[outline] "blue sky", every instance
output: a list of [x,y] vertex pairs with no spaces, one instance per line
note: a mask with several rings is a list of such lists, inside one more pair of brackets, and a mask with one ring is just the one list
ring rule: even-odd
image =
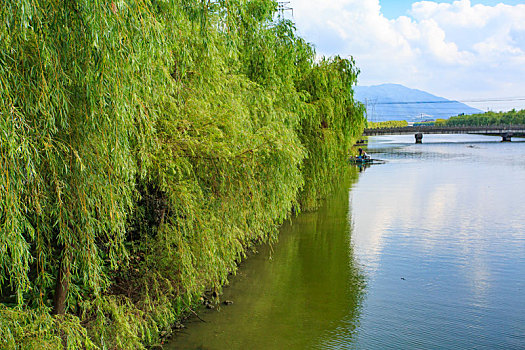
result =
[[[396,18],[403,15],[407,15],[412,5],[416,1],[408,0],[380,0],[382,12],[387,18],[392,19]],[[471,0],[472,5],[479,4],[494,6],[500,3],[504,3],[510,5],[516,5],[524,3],[524,0],[489,0],[481,1]],[[439,1],[442,3],[451,3],[454,1]]]
[[359,85],[375,85],[385,83],[395,83],[422,90],[450,99],[465,101],[510,98],[511,101],[468,103],[474,107],[486,110],[507,110],[513,108],[525,108],[525,34],[525,0],[504,0],[500,1],[486,0],[439,0],[418,2],[402,0],[290,0],[294,11],[293,19],[300,35],[315,46],[319,56],[331,56],[354,57],[360,70]]

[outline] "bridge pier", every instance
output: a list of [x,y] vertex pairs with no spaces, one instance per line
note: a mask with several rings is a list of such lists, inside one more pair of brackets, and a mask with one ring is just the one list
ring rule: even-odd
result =
[[420,132],[415,134],[415,143],[418,144],[422,144],[423,135],[424,134]]
[[511,138],[513,135],[513,133],[509,132],[501,134],[502,138],[502,142],[511,142]]

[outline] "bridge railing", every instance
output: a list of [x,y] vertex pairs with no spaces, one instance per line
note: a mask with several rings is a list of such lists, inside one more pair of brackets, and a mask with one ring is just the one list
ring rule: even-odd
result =
[[425,125],[423,126],[416,126],[396,127],[372,129],[364,129],[363,136],[385,135],[402,134],[422,133],[433,134],[474,134],[478,133],[483,134],[501,134],[511,132],[518,134],[525,134],[525,125],[497,125],[475,126],[429,126]]

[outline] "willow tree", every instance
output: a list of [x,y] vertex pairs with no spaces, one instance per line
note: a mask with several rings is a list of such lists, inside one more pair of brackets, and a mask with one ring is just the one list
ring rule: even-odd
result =
[[[70,0],[0,0],[0,241],[0,301],[11,308],[0,307],[0,336],[10,336],[10,342],[53,334],[51,345],[65,336],[64,326],[55,326],[46,310],[51,309],[62,319],[71,318],[70,325],[81,347],[135,348],[158,341],[161,330],[168,332],[175,321],[207,290],[219,290],[252,245],[277,239],[277,226],[290,215],[294,207],[314,208],[363,124],[363,107],[352,99],[357,73],[353,60],[337,58],[316,61],[314,48],[297,35],[292,22],[276,16],[277,2],[268,0],[183,0],[165,1],[143,0],[115,1]],[[44,310],[40,323],[23,310]],[[22,324],[38,324],[37,331],[16,328]]]
[[[0,68],[1,72],[0,99],[0,162],[2,170],[0,180],[0,220],[1,236],[0,284],[15,293],[17,304],[46,305],[54,297],[53,307],[56,313],[64,313],[68,300],[82,299],[89,295],[97,295],[107,284],[104,266],[114,266],[124,259],[126,252],[122,248],[126,219],[134,198],[133,184],[137,171],[137,152],[140,148],[137,130],[147,122],[148,112],[141,102],[141,90],[133,85],[141,79],[133,74],[147,66],[145,44],[136,38],[150,32],[153,40],[156,27],[143,25],[140,1],[120,7],[103,2],[34,0],[2,3],[0,15],[3,25],[0,30]],[[142,59],[140,67],[131,63],[138,55]]]
[[304,191],[301,195],[301,200],[305,209],[315,209],[319,204],[319,199],[325,197],[331,190],[330,185],[338,175],[340,167],[344,167],[352,146],[356,138],[360,136],[366,121],[364,114],[364,106],[353,99],[353,87],[356,83],[359,71],[356,67],[353,58],[345,59],[337,56],[329,59],[324,58],[311,69],[297,84],[298,88],[305,92],[309,108],[308,117],[302,120],[300,134],[302,142],[309,151],[304,170],[304,174],[307,181]]

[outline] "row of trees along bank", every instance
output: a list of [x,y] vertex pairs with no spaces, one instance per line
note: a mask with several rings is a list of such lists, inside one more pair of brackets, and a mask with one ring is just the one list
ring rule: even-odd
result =
[[452,117],[448,119],[437,119],[434,125],[445,126],[474,126],[497,125],[509,125],[513,124],[517,125],[521,125],[525,124],[525,110],[517,110],[513,109],[505,112],[493,112],[491,111],[484,113],[468,115],[463,115]]
[[295,210],[314,210],[365,123],[363,106],[352,99],[357,73],[353,59],[335,58],[316,60],[313,47],[297,36],[292,22],[276,16],[277,3],[269,0],[142,0],[112,1],[0,0],[0,257],[0,348],[85,348],[139,348],[158,343],[183,314],[187,313],[205,290],[219,290],[249,247],[276,239],[278,225]]

